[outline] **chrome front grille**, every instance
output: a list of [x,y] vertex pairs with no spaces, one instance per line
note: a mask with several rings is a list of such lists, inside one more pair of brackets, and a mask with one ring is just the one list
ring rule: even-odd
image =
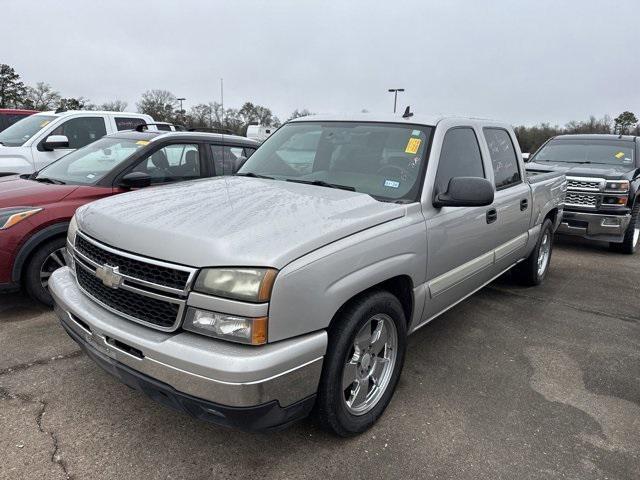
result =
[[125,318],[164,331],[175,331],[181,323],[190,286],[197,270],[191,268],[150,259],[112,248],[78,232],[73,250],[76,278],[82,291],[104,307]]
[[598,196],[593,194],[584,193],[572,191],[566,191],[565,206],[585,207],[592,208],[597,208]]
[[604,188],[605,180],[600,178],[580,177],[575,177],[567,176],[567,190],[573,190],[595,192],[601,192]]

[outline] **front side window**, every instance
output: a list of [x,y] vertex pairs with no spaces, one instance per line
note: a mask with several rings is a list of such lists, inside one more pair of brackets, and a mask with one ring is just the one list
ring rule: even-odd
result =
[[68,120],[54,130],[50,135],[63,135],[67,137],[69,141],[69,148],[73,149],[77,149],[89,144],[103,137],[106,133],[106,129],[104,119],[100,117],[80,117]]
[[511,138],[506,130],[497,128],[485,128],[483,131],[488,147],[494,173],[495,185],[496,189],[506,188],[513,185],[521,183],[521,175],[519,169],[517,157]]
[[441,193],[446,192],[451,178],[458,177],[476,177],[485,178],[484,168],[477,138],[473,129],[469,127],[455,127],[446,132],[443,142],[436,177],[436,192]]
[[530,161],[539,162],[564,163],[591,164],[599,164],[629,166],[635,165],[634,145],[633,141],[614,139],[610,140],[570,138],[557,138],[549,142],[532,157]]
[[216,175],[231,175],[236,173],[238,161],[241,157],[248,158],[252,155],[255,149],[243,147],[227,146],[212,144],[210,146],[214,161],[214,167]]
[[38,174],[36,178],[46,178],[70,184],[85,185],[94,185],[115,168],[121,165],[138,150],[148,143],[129,139],[103,138],[63,157],[59,160],[42,169]]
[[304,183],[327,183],[368,194],[381,201],[416,201],[419,196],[426,155],[432,134],[432,127],[390,123],[356,122],[295,122],[283,126],[267,139],[238,172],[242,175],[251,174],[271,177],[277,180],[298,181]]
[[0,133],[0,144],[7,146],[21,146],[52,121],[57,118],[54,116],[38,115],[34,115],[23,118],[1,132]]
[[156,184],[167,183],[197,178],[201,177],[199,148],[197,144],[171,144],[156,151],[141,161],[133,170],[146,173],[151,177],[151,183]]

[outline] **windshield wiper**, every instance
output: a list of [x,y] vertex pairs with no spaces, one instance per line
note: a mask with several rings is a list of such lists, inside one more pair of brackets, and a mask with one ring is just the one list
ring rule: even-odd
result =
[[329,183],[321,180],[308,180],[290,179],[286,179],[287,182],[290,182],[306,184],[325,187],[340,189],[350,191],[356,191],[355,187],[336,184]]
[[36,177],[32,179],[39,182],[46,183],[62,185],[66,184],[65,182],[57,179],[54,179],[46,177]]
[[258,174],[251,172],[247,172],[249,173],[236,173],[235,176],[239,176],[255,178],[268,179],[274,179],[274,177],[263,175]]

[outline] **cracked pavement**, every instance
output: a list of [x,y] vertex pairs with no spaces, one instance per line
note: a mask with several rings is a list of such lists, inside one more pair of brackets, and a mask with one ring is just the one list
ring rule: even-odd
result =
[[599,244],[563,239],[556,244],[550,274],[544,286],[527,289],[513,286],[508,274],[411,336],[404,371],[395,398],[378,424],[364,435],[348,440],[334,438],[307,420],[275,434],[251,434],[219,428],[168,410],[118,382],[93,364],[63,332],[52,312],[38,306],[20,294],[0,294],[0,479],[227,478],[251,479],[326,478],[552,479],[639,479],[640,472],[640,253],[632,257],[611,253]]

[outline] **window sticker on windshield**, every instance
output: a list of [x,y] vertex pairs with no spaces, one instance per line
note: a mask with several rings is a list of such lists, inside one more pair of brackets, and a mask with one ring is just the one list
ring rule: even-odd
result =
[[623,161],[624,164],[630,164],[632,163],[632,159],[627,157],[625,157]]
[[50,121],[48,120],[44,120],[46,121],[41,122],[40,126],[41,128],[46,126],[46,125],[50,123]]
[[412,154],[416,154],[421,144],[421,139],[415,138],[410,138],[405,149],[405,153]]
[[418,138],[421,134],[421,131],[419,130],[413,130],[412,132],[412,136],[418,136]]
[[144,140],[140,140],[136,142],[137,145],[141,145],[142,146],[147,145],[151,142]]
[[624,152],[621,152],[621,151],[615,154],[616,159],[617,158],[620,159],[625,156]]
[[96,178],[95,177],[96,175],[91,173],[86,176],[86,177],[90,179]]
[[398,188],[399,188],[400,182],[391,180],[385,180],[384,185],[385,187]]

